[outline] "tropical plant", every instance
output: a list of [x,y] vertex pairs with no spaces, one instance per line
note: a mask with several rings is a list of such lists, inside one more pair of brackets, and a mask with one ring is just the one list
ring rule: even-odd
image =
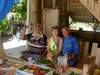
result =
[[13,15],[14,17],[15,22],[16,20],[19,21],[25,21],[27,16],[26,13],[27,15],[27,0],[23,0],[25,1],[18,3],[20,4],[14,5],[14,6],[11,12],[12,12],[15,14]]
[[4,20],[0,22],[0,37],[4,36],[4,35],[9,33],[11,29],[9,25],[9,22],[6,17]]
[[[15,23],[16,21],[20,23],[21,22],[25,21],[27,16],[26,13],[27,15],[27,0],[23,0],[23,1],[19,3],[14,5],[13,10],[12,8],[11,13],[13,13],[13,18],[12,18],[8,20],[7,18],[7,16],[4,20],[0,21],[0,37],[5,36],[3,35],[7,34],[12,31],[11,28],[11,24],[12,22],[14,25],[14,21]],[[12,21],[10,20],[13,19]],[[10,23],[10,22],[11,22],[11,23]]]

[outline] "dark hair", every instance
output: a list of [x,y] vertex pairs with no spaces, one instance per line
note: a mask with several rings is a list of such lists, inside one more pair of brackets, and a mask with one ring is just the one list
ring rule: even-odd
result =
[[52,31],[56,29],[58,30],[58,36],[62,38],[62,34],[61,31],[58,26],[52,26],[50,31]]
[[56,29],[59,31],[59,30],[58,26],[52,26],[51,28],[51,32],[52,31]]

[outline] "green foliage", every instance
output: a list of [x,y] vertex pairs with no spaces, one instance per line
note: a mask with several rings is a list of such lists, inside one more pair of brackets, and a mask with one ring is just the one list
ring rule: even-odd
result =
[[9,22],[6,17],[4,20],[0,22],[0,37],[1,37],[10,32],[11,28],[10,30]]
[[43,64],[50,65],[50,64],[53,65],[51,64],[55,64],[46,58],[43,58],[37,61],[38,64]]
[[[13,21],[11,22],[12,21],[7,19],[7,17],[4,20],[0,21],[0,37],[4,36],[5,34],[8,34],[9,32],[11,32],[11,26],[10,26],[10,23],[13,23],[16,22],[16,21],[19,22],[19,23],[26,20],[27,17],[26,13],[27,14],[27,0],[24,0],[18,4],[14,5],[13,9],[11,10],[11,13],[13,13],[13,16],[14,18],[13,18]],[[10,22],[10,23],[9,23]]]
[[13,13],[15,14],[13,15],[14,17],[15,22],[16,20],[21,21],[25,21],[27,17],[26,13],[27,15],[27,0],[23,0],[25,1],[18,3],[20,4],[14,5],[14,6],[12,10]]
[[69,75],[79,75],[77,74],[76,73],[72,71]]

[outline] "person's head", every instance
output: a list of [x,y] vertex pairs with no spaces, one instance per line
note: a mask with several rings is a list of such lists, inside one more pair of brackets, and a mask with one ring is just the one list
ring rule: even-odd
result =
[[55,37],[55,36],[59,36],[59,28],[56,26],[52,26],[51,29],[51,35]]
[[35,33],[42,33],[42,29],[41,24],[37,24],[35,25],[34,25],[32,29],[34,30],[31,30]]
[[71,32],[70,28],[68,27],[63,27],[62,30],[62,35],[65,37],[69,37]]

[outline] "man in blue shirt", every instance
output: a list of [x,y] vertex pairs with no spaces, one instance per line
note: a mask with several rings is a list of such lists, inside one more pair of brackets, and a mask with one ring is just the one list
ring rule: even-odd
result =
[[69,33],[71,32],[69,28],[68,27],[65,27],[62,29],[62,33],[64,37],[63,40],[64,38],[63,49],[61,54],[63,57],[66,53],[68,60],[68,62],[70,66],[75,66],[77,61],[77,57],[79,56],[79,48],[78,43],[75,37],[74,37]]

